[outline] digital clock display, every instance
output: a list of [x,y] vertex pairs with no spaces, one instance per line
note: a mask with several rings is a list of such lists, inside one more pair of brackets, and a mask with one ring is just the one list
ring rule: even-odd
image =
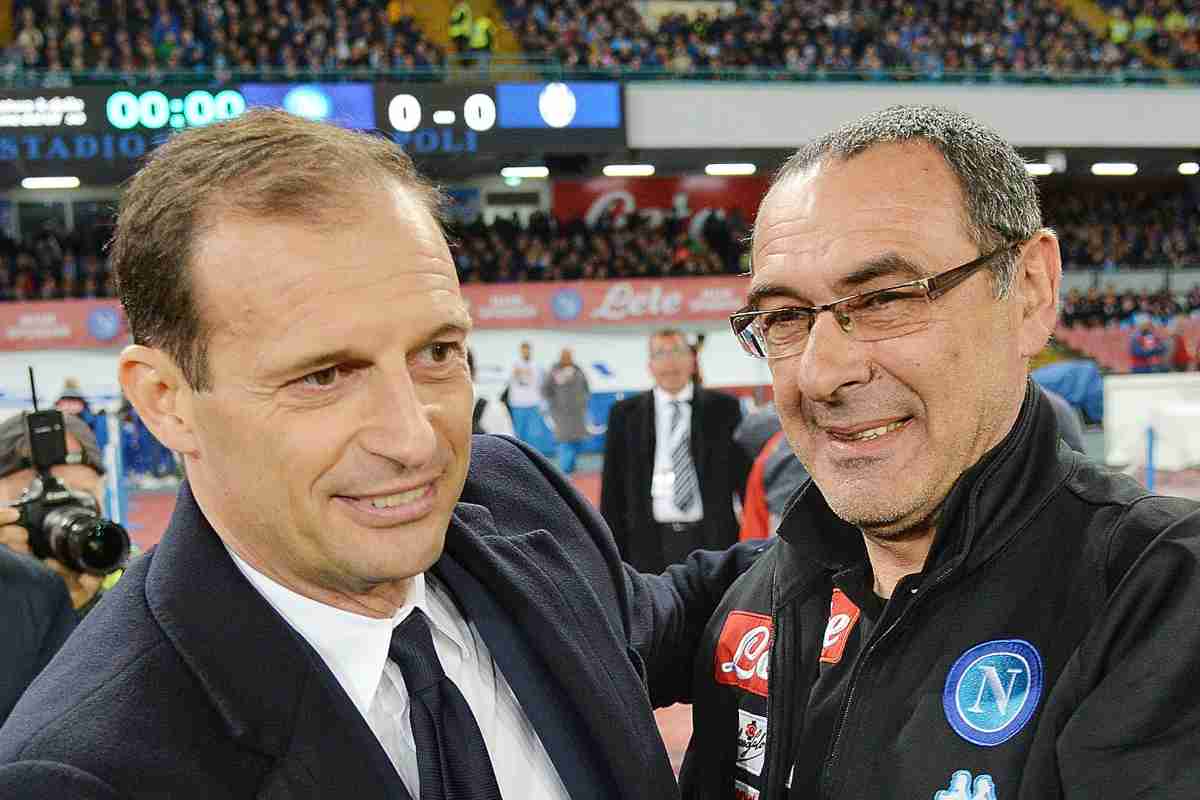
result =
[[228,89],[213,92],[203,89],[194,89],[181,96],[170,96],[159,89],[140,92],[120,91],[110,94],[105,103],[105,112],[108,123],[117,130],[132,130],[136,128],[155,130],[200,127],[236,117],[246,110],[246,100],[239,91]]

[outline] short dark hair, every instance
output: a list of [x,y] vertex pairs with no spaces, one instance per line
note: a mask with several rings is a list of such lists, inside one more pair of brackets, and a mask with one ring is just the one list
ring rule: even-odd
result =
[[207,345],[210,332],[199,309],[190,265],[197,236],[213,225],[221,213],[241,213],[264,219],[298,218],[318,222],[336,222],[337,213],[349,210],[366,189],[394,182],[414,194],[439,222],[443,206],[442,195],[418,174],[411,160],[399,147],[379,136],[346,130],[331,124],[309,121],[278,110],[259,108],[228,121],[179,133],[157,149],[129,183],[121,200],[109,257],[134,342],[162,349],[172,357],[193,389],[209,389]]
[[[924,141],[938,150],[957,179],[964,198],[964,224],[967,234],[983,253],[1033,237],[1043,225],[1037,189],[1020,154],[993,129],[963,112],[940,106],[918,105],[896,105],[860,118],[802,146],[778,171],[768,192],[825,159],[850,160],[879,144]],[[997,296],[1005,296],[1011,284],[1016,263],[1014,254],[994,259],[989,266]]]

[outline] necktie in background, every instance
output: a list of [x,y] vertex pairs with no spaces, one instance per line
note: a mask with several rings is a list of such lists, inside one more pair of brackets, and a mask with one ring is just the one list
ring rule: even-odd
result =
[[671,455],[674,478],[673,501],[682,512],[688,510],[695,500],[698,479],[690,452],[690,435],[681,429],[684,425],[684,405],[682,401],[672,401],[673,413],[671,424],[671,438],[674,443],[672,447]]
[[388,656],[401,669],[410,699],[410,718],[417,756],[421,800],[501,800],[501,795],[481,731],[462,693],[445,674],[435,651],[427,619],[420,609],[414,609],[409,617],[394,630]]

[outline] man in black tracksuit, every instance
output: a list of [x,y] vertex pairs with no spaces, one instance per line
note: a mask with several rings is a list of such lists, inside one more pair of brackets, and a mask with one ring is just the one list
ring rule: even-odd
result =
[[[1132,479],[1106,471],[1061,443],[1051,403],[1026,376],[1026,363],[1053,330],[1061,265],[1053,233],[1041,227],[1036,194],[1015,151],[970,117],[946,109],[898,107],[871,115],[801,149],[781,172],[760,209],[753,248],[755,266],[747,313],[733,315],[733,328],[748,353],[769,360],[780,415],[790,442],[813,477],[790,502],[775,544],[729,591],[706,629],[693,672],[695,733],[680,775],[684,797],[733,799],[1043,800],[1047,798],[1190,798],[1200,794],[1200,502],[1151,496]],[[974,275],[988,265],[991,281]]]

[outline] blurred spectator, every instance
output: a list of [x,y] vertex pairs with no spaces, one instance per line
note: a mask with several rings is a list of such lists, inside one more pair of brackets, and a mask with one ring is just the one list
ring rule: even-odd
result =
[[471,32],[469,42],[469,47],[471,55],[481,66],[486,67],[489,61],[493,49],[496,32],[496,25],[487,14],[474,17],[471,23]]
[[515,434],[521,441],[532,442],[541,423],[540,407],[542,403],[541,390],[544,378],[544,371],[532,359],[532,348],[530,342],[521,342],[519,350],[519,357],[512,365],[506,390],[502,397],[511,415]]
[[1153,324],[1148,318],[1144,318],[1138,323],[1138,328],[1131,337],[1132,373],[1149,373],[1166,371],[1166,362],[1167,344],[1154,329]]
[[466,52],[470,41],[473,22],[473,13],[468,0],[460,0],[452,8],[450,14],[448,28],[449,37],[454,44],[457,52],[462,53]]
[[489,433],[493,434],[514,435],[511,418],[507,408],[504,403],[497,400],[478,396],[478,388],[474,356],[469,348],[467,354],[469,371],[473,382],[476,386],[476,398],[472,416],[472,433],[477,434]]
[[739,541],[768,538],[775,533],[787,504],[801,485],[808,480],[809,474],[793,452],[782,431],[778,431],[764,446],[755,458],[747,483],[742,519],[738,537]]
[[590,435],[588,428],[588,406],[590,399],[590,388],[585,375],[580,367],[574,363],[572,350],[563,347],[558,362],[548,370],[542,384],[542,394],[548,404],[549,418],[553,422],[559,466],[564,474],[572,474],[582,445]]
[[1174,317],[1167,326],[1168,344],[1168,351],[1167,362],[1173,371],[1185,372],[1192,370],[1193,360],[1193,349],[1188,346],[1179,317]]

